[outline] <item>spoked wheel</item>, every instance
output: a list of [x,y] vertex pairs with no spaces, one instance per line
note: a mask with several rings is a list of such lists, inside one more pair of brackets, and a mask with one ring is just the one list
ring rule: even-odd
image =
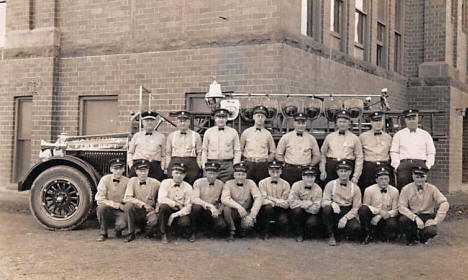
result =
[[30,196],[30,207],[31,211],[38,222],[45,227],[52,230],[58,229],[63,230],[69,230],[77,227],[87,219],[92,207],[92,196],[91,185],[84,174],[72,167],[66,166],[55,166],[41,173],[33,183]]

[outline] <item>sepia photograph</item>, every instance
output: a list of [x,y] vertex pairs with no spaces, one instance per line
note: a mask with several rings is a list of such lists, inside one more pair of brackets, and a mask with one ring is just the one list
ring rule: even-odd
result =
[[133,279],[202,280],[424,279],[468,280],[468,0],[0,0],[0,280],[121,280]]

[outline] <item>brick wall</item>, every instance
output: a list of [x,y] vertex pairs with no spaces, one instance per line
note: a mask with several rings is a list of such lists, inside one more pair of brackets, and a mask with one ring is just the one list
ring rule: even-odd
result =
[[408,35],[403,37],[404,44],[404,74],[411,77],[418,77],[418,68],[420,64],[424,62],[424,0],[405,0],[405,17],[404,21],[405,25],[405,29],[404,34]]
[[34,59],[26,59],[8,60],[0,61],[0,102],[1,106],[0,115],[0,125],[2,133],[0,137],[0,173],[1,183],[11,183],[12,172],[14,137],[15,97],[24,96],[32,96],[33,100],[33,106],[32,110],[33,118],[33,125],[31,147],[32,145],[32,160],[34,163],[37,159],[41,139],[47,140],[51,140],[53,127],[52,120],[53,72],[54,62],[53,58],[38,58]]

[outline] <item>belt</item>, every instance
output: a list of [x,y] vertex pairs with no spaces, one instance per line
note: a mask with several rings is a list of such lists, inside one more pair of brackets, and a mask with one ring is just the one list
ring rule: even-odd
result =
[[266,158],[245,158],[245,161],[256,163],[261,163],[268,162],[268,159]]
[[410,163],[419,162],[424,162],[427,160],[417,159],[401,159],[400,162],[412,162]]
[[223,162],[231,162],[234,160],[232,159],[208,159],[208,161]]
[[285,166],[290,167],[299,168],[303,168],[307,166],[308,165],[300,165],[285,163]]
[[348,159],[342,158],[342,159],[331,157],[326,157],[327,160],[341,161],[342,160],[353,161],[356,159]]
[[387,164],[391,161],[387,160],[385,161],[363,161],[366,163],[378,164],[377,163],[383,164]]

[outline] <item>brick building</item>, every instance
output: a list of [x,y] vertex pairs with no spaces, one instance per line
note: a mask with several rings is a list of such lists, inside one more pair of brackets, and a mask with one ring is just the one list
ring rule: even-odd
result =
[[402,110],[410,107],[447,112],[434,124],[438,132],[436,165],[430,179],[446,192],[457,192],[468,179],[468,120],[464,113],[468,107],[467,62],[467,1],[459,0],[248,0],[83,0],[79,1],[33,0],[0,0],[0,128],[0,183],[13,185],[27,167],[36,161],[41,139],[53,141],[61,131],[71,135],[123,131],[128,131],[130,111],[137,111],[138,85],[142,84],[156,92],[153,108],[164,113],[185,107],[186,93],[206,91],[214,76],[225,90],[270,93],[376,93],[385,87],[389,89],[392,109]]

